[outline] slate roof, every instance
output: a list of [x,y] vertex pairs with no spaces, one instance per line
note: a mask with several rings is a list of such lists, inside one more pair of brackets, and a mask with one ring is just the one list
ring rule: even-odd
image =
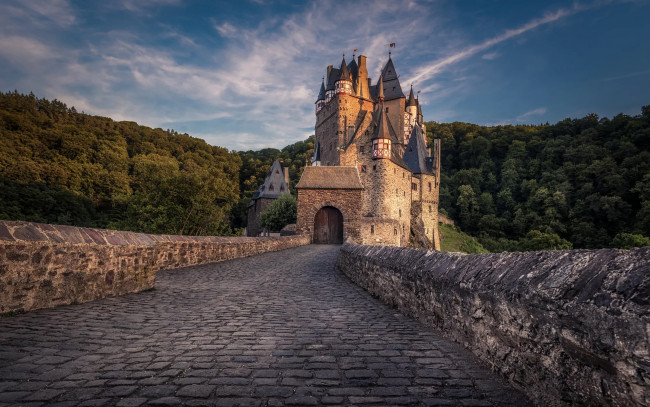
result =
[[337,166],[307,166],[304,170],[300,180],[295,189],[363,189],[359,176],[358,171],[356,167]]
[[329,75],[327,79],[327,85],[326,90],[334,90],[335,88],[334,84],[340,77],[340,70],[336,68],[332,68]]
[[415,174],[432,174],[432,160],[427,157],[427,151],[422,130],[420,126],[415,126],[411,134],[410,140],[406,147],[403,158],[410,171]]
[[289,187],[285,182],[283,170],[278,160],[273,162],[273,163],[267,175],[263,184],[258,189],[253,196],[248,206],[253,205],[255,200],[262,198],[269,198],[274,199],[285,193],[289,193]]
[[398,77],[391,58],[389,57],[388,61],[382,72],[383,82],[383,88],[385,100],[390,100],[405,97],[401,88]]
[[418,103],[415,97],[414,96],[413,87],[411,84],[411,87],[407,103],[406,104],[407,108],[409,106],[418,106]]
[[392,139],[389,129],[387,116],[385,115],[383,102],[378,105],[375,120],[375,128],[371,140],[378,139],[390,139],[392,143],[396,142]]
[[340,80],[350,80],[352,79],[346,63],[345,60],[344,56],[341,63],[340,74]]
[[353,56],[353,58],[349,64],[348,63],[347,67],[353,79],[358,77],[358,66],[356,61]]
[[320,142],[317,142],[316,145],[314,155],[314,160],[312,161],[321,161],[321,155]]

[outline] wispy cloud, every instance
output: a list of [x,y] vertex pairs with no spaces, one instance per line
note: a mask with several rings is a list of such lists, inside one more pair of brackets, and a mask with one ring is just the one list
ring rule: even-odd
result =
[[561,8],[552,13],[547,14],[540,18],[533,19],[519,28],[508,30],[501,34],[492,38],[486,40],[479,44],[472,46],[441,59],[425,65],[416,70],[410,80],[412,82],[423,82],[429,80],[448,67],[500,43],[523,34],[543,25],[548,24],[586,9],[587,7],[575,3],[573,7],[569,8]]
[[543,115],[547,112],[547,108],[545,107],[541,107],[526,112],[516,117],[515,120],[517,122],[523,122],[529,120],[530,120],[531,117]]
[[481,58],[485,60],[493,60],[499,57],[501,55],[497,52],[493,52],[489,53],[483,54]]

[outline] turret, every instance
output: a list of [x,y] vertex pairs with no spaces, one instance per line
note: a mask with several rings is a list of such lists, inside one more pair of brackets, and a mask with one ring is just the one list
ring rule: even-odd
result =
[[340,75],[339,79],[335,83],[335,93],[338,94],[340,93],[349,95],[352,94],[352,81],[351,76],[346,64],[344,56],[343,57],[340,70]]
[[324,77],[323,79],[316,104],[316,113],[317,113],[324,107],[325,103],[325,92]]
[[372,159],[383,159],[385,158],[390,159],[391,155],[391,141],[387,119],[385,116],[384,105],[383,100],[384,102],[383,83],[382,77],[381,75],[378,84],[378,107],[376,111],[376,126],[372,137],[373,153]]

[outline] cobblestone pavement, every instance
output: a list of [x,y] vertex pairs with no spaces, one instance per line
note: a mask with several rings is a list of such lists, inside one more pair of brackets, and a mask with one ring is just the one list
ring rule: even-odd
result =
[[334,268],[339,247],[314,245],[227,262],[159,272],[155,290],[92,302],[0,318],[0,405],[118,406],[161,405],[272,406],[299,405],[410,405],[517,406],[531,404],[522,395],[503,385],[495,375],[478,365],[470,353],[371,297]]

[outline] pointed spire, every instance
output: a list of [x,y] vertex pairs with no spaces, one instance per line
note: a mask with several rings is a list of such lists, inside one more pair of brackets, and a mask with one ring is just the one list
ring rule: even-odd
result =
[[378,87],[377,96],[377,100],[381,103],[383,103],[384,98],[383,83],[383,74],[380,74],[380,77],[377,85]]
[[377,127],[375,132],[372,139],[391,139],[388,127],[388,125],[383,108],[379,112]]
[[318,100],[325,100],[325,91],[324,78],[323,76],[321,87],[319,93],[317,101]]
[[343,57],[340,70],[341,71],[340,80],[351,80],[351,77],[348,69],[346,64],[344,54]]
[[411,87],[408,100],[406,106],[408,107],[413,106],[417,106],[417,102],[414,96],[413,87],[412,83],[411,86]]

